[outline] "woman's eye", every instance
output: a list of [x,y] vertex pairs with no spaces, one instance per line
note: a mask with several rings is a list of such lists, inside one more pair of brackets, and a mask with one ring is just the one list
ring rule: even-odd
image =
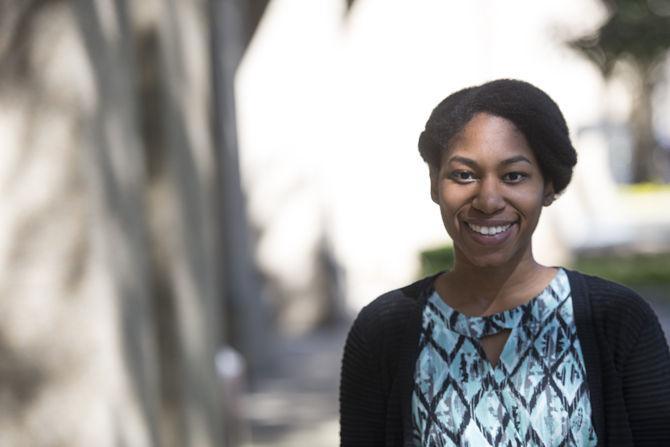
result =
[[511,172],[504,175],[503,178],[504,181],[510,183],[517,183],[527,178],[527,174],[519,172]]
[[450,174],[450,177],[454,180],[458,182],[465,183],[471,182],[475,180],[474,174],[472,172],[466,171],[455,171]]

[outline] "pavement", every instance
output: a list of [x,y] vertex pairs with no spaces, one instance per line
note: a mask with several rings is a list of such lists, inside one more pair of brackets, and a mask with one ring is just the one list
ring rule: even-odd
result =
[[[243,396],[243,405],[246,421],[244,441],[241,447],[300,447],[304,446],[335,447],[339,445],[338,424],[338,395],[340,364],[343,347],[350,322],[344,322],[336,326],[316,331],[297,337],[276,337],[273,357],[269,363],[271,367],[258,377],[253,388]],[[670,291],[652,289],[638,291],[651,303],[658,316],[670,344]]]
[[243,447],[300,447],[304,446],[333,447],[339,446],[338,395],[341,354],[350,322],[343,322],[335,326],[318,330],[298,337],[280,337],[276,339],[270,368],[257,378],[253,387],[243,398],[243,406],[249,426]]

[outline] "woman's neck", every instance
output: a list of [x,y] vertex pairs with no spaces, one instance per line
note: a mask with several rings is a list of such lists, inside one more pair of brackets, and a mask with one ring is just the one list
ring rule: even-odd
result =
[[494,267],[481,267],[470,264],[456,262],[453,269],[437,278],[435,286],[438,292],[450,306],[467,315],[490,315],[523,304],[541,292],[549,283],[555,275],[556,269],[540,265],[532,257],[521,262],[511,263]]

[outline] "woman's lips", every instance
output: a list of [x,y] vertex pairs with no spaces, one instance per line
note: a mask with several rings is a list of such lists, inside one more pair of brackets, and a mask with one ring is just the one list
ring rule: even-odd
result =
[[478,225],[473,223],[465,222],[468,234],[478,243],[484,245],[496,245],[504,243],[516,230],[517,226],[517,222],[513,222]]

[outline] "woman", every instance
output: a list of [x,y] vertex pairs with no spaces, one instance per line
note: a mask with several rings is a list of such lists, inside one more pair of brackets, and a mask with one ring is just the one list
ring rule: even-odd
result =
[[342,360],[340,400],[342,446],[556,446],[561,445],[670,446],[670,354],[658,320],[646,302],[624,286],[562,268],[543,266],[534,259],[531,240],[543,207],[549,206],[568,184],[577,158],[562,113],[545,92],[523,81],[498,80],[451,94],[434,109],[419,140],[419,151],[429,168],[431,199],[439,206],[444,225],[453,242],[455,261],[452,269],[383,295],[362,309],[350,331]]

